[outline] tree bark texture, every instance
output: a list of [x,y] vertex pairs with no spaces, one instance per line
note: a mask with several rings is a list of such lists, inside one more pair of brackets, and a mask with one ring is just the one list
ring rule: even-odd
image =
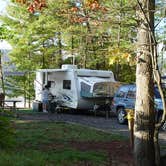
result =
[[2,92],[4,95],[5,97],[5,91],[4,80],[2,68],[2,54],[0,49],[0,74],[1,82]]
[[137,15],[139,20],[138,21],[138,33],[137,40],[138,38],[137,53],[137,58],[136,81],[136,98],[135,113],[134,136],[134,153],[135,165],[138,166],[155,166],[155,159],[154,136],[154,127],[155,123],[154,106],[154,92],[153,77],[152,62],[151,55],[152,51],[150,46],[151,42],[150,31],[154,29],[154,16],[153,11],[154,13],[154,8],[155,0],[139,0],[138,3]]
[[58,42],[59,52],[56,59],[56,63],[59,68],[61,68],[62,64],[62,39],[61,32],[58,32]]

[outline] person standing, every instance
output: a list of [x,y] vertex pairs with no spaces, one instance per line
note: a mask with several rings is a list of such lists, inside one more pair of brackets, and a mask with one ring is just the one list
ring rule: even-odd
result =
[[45,85],[42,92],[42,104],[43,112],[48,112],[49,99],[49,95],[50,95],[49,89],[47,85]]

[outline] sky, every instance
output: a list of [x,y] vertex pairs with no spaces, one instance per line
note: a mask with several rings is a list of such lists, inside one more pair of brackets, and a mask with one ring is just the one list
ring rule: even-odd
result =
[[[6,10],[5,9],[10,0],[0,0],[0,15],[7,13],[6,12]],[[5,41],[0,41],[0,50],[3,49],[7,50],[11,50],[11,46]]]
[[8,4],[10,0],[0,0],[0,15],[4,13],[5,13],[5,8],[7,4]]

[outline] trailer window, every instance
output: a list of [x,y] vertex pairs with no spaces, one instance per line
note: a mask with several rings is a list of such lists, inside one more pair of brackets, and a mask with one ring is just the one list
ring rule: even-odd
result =
[[90,93],[91,86],[83,82],[81,82],[81,89],[80,93],[82,97],[91,97],[92,95],[92,93]]
[[46,75],[44,71],[43,73],[43,80],[42,81],[44,85],[45,83],[45,79]]
[[51,81],[48,81],[47,85],[49,89],[51,86]]
[[81,82],[81,91],[83,91],[87,93],[90,93],[90,90],[91,86],[83,82]]
[[70,91],[71,87],[71,80],[63,80],[63,89],[69,89]]

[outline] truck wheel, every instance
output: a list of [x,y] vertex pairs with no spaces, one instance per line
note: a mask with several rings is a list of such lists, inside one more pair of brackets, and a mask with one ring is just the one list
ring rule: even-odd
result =
[[123,107],[122,107],[118,108],[118,110],[117,119],[119,124],[125,124],[127,122],[126,113]]
[[161,128],[163,131],[166,131],[166,121]]

